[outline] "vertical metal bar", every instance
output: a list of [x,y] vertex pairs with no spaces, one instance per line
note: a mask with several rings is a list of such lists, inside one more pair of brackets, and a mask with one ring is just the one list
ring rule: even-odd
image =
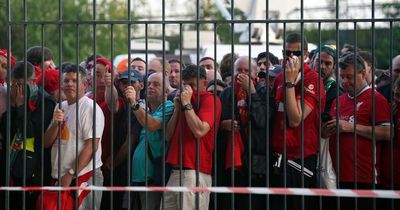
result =
[[[59,20],[58,27],[58,40],[58,46],[59,66],[61,66],[62,62],[62,31],[63,33],[61,21],[62,21],[62,0],[58,0],[58,22]],[[60,159],[61,151],[61,124],[62,123],[58,122],[58,140],[57,138],[58,144],[58,149],[57,147],[58,153],[58,169],[57,176],[58,180],[61,180],[61,157]],[[58,204],[57,208],[60,210],[61,208],[61,193],[62,192],[58,191],[58,201],[57,199]],[[59,81],[62,81],[62,76],[60,71],[59,74]],[[61,104],[59,99],[58,108],[60,109],[62,108]],[[61,96],[61,89],[59,89],[59,96]],[[61,182],[59,181],[57,186],[61,186]]]
[[[320,49],[318,53],[318,69],[314,70],[318,70],[318,74],[321,78],[321,52],[322,45],[321,28],[321,22],[318,22],[318,48]],[[317,165],[319,175],[321,172],[321,168],[322,166],[321,161],[322,157],[320,147],[321,149],[321,143],[322,137],[321,132],[322,130],[321,121],[320,119],[318,126],[318,135],[319,139],[318,144],[318,167]],[[321,97],[320,82],[322,80],[318,80],[318,109],[321,113],[326,110],[322,110],[321,99],[322,101]],[[319,200],[319,209],[323,209],[323,199],[320,195]],[[318,183],[317,187],[321,189],[322,175],[318,176]]]
[[[249,46],[248,53],[249,57],[248,62],[248,70],[249,68],[248,74],[249,78],[248,91],[249,104],[248,105],[248,113],[251,113],[251,109],[252,99],[250,91],[251,89],[251,78],[252,70],[253,64],[252,66],[251,47],[251,24],[249,21],[248,26],[249,30],[248,31],[248,35],[249,39],[248,48]],[[251,139],[252,131],[252,122],[253,121],[249,120],[249,125],[248,144],[248,159],[249,163],[248,172],[248,186],[252,188],[252,166],[252,150],[251,152],[252,144],[252,137]],[[252,208],[252,195],[250,192],[248,201],[249,203],[249,210],[253,209]],[[245,128],[240,128],[243,129]]]
[[[110,186],[114,186],[114,181],[113,183],[114,175],[114,125],[114,106],[115,108],[114,100],[111,101],[110,108],[111,112],[110,117],[110,149],[111,155],[110,153],[111,165],[110,182]],[[114,55],[114,35],[113,31],[114,29],[114,24],[111,24],[110,27],[111,33],[110,37],[111,47],[111,79],[112,83],[111,90],[111,99],[112,99],[119,96],[114,96],[114,90],[113,92],[114,84],[114,78],[115,80],[113,67],[114,65],[114,59],[113,61]],[[113,199],[114,191],[110,191],[110,209],[113,209],[114,200]],[[128,59],[128,66],[130,66],[130,62]]]
[[[372,67],[371,71],[372,77],[372,86],[373,90],[375,90],[375,0],[371,0],[372,22]],[[375,105],[375,92],[376,91],[372,91],[372,119],[371,117],[372,125],[372,169],[375,169],[376,161],[377,163],[376,155],[376,151],[377,141],[375,135],[375,121],[376,117],[375,116],[376,112]],[[373,170],[372,178],[373,182],[372,185],[372,189],[376,189],[376,185],[375,181],[376,177],[375,170]],[[376,210],[376,198],[372,199],[373,210]]]
[[[93,94],[93,116],[92,120],[93,125],[92,138],[92,148],[96,148],[96,124],[95,126],[96,120],[96,111],[97,107],[96,106],[97,92],[96,88],[92,88]],[[94,87],[96,87],[96,80],[97,74],[96,69],[97,71],[96,64],[96,25],[94,22],[93,27],[93,48],[94,62],[93,75]],[[93,171],[97,170],[96,169],[96,151],[93,149],[92,153]],[[96,0],[93,0],[93,12],[92,10],[93,17],[93,21],[96,21]],[[91,191],[92,195],[92,208],[95,208],[95,191]],[[95,176],[95,172],[92,177],[92,182],[94,186],[96,182]]]
[[[340,161],[339,155],[340,153],[339,130],[337,126],[336,131],[336,161],[337,165],[336,170],[337,183],[336,184],[338,189],[340,189],[340,164],[339,159]],[[340,53],[339,46],[340,46],[339,39],[339,23],[337,20],[335,27],[336,31],[336,51],[335,64],[336,62],[335,69],[335,74],[336,78],[339,78],[339,51]],[[339,0],[336,0],[336,5],[335,16],[336,20],[340,19],[339,18],[339,10],[340,6],[339,4]],[[339,100],[336,100],[336,104],[335,104],[337,108],[336,111],[336,124],[338,124],[339,116],[339,108],[340,110],[339,104]],[[340,197],[336,197],[337,199],[337,209],[341,210],[340,209]],[[337,85],[336,88],[336,98],[339,98],[339,85]]]
[[[23,93],[24,92],[23,115],[23,175],[22,186],[26,186],[26,140],[27,134],[26,136],[27,128],[27,104],[29,99],[27,97],[27,87],[26,89],[27,81],[27,55],[26,57],[27,49],[27,25],[25,22],[23,27],[24,33],[24,85],[23,83],[24,87]],[[27,21],[27,2],[28,1],[24,0],[24,21]],[[23,191],[23,196],[22,194],[23,202],[23,209],[27,208],[26,207],[26,191]]]
[[[163,121],[162,126],[162,173],[163,171],[162,178],[162,185],[164,186],[166,185],[165,174],[165,169],[166,169],[165,165],[166,149],[165,141],[166,133],[165,135],[166,130],[166,126],[165,105],[165,98],[167,88],[166,85],[167,84],[165,80],[169,78],[166,78],[166,68],[165,63],[166,65],[165,50],[165,43],[166,39],[165,32],[165,0],[162,0],[162,52],[162,65],[163,69],[162,74],[163,80],[162,88],[163,92],[162,95],[164,100],[162,104],[163,107],[162,112],[162,117]],[[161,209],[164,210],[165,208],[165,203],[163,198],[162,200]],[[162,192],[162,197],[164,197],[166,192]]]
[[[80,78],[79,70],[80,44],[80,35],[79,24],[77,24],[76,27],[77,38],[76,55],[76,60],[78,71],[77,70],[77,75],[76,90],[79,90],[79,81],[83,78]],[[75,154],[78,154],[79,148],[79,129],[76,129],[75,142],[76,142],[75,147],[76,147],[75,152]],[[77,93],[76,95],[75,104],[76,106],[75,111],[76,119],[79,119],[79,97]],[[78,170],[78,162],[79,164],[78,158],[75,158],[75,166],[74,170],[77,172]],[[78,209],[78,199],[75,199],[75,209]],[[79,126],[79,120],[76,120],[75,125],[76,128],[80,127]],[[75,197],[79,197],[79,192],[75,190]],[[78,173],[75,173],[74,177],[77,181]],[[76,182],[74,186],[78,186],[78,182]],[[94,56],[94,63],[95,65],[95,60],[96,58]],[[58,102],[61,103],[61,97]]]
[[[390,140],[391,138],[390,145],[390,169],[391,167],[390,174],[390,189],[393,190],[394,188],[394,138],[394,127],[390,125]],[[390,41],[389,39],[390,47],[390,68],[389,74],[391,79],[392,77],[392,70],[393,72],[392,65],[392,59],[394,54],[393,49],[393,23],[391,20],[390,25]],[[395,125],[395,119],[393,114],[391,114],[390,119],[391,125]],[[394,209],[394,201],[392,198],[390,201],[390,206],[392,210]],[[390,85],[390,90],[393,90],[393,80],[391,80]],[[390,94],[390,101],[393,102],[393,94]],[[393,113],[393,109],[391,105],[390,108],[390,113]]]
[[[234,136],[234,130],[235,108],[234,104],[235,104],[234,94],[235,92],[235,84],[234,79],[235,77],[234,72],[235,74],[234,67],[234,59],[233,61],[234,53],[234,23],[233,18],[235,14],[234,11],[234,0],[231,0],[231,21],[230,19],[231,29],[230,33],[231,37],[231,64],[232,62],[231,69],[231,74],[232,80],[231,84],[232,88],[232,94],[231,92],[232,97],[231,102],[232,107],[231,116],[231,133],[232,139],[231,148],[231,158],[232,162],[231,171],[231,186],[234,187],[235,185],[234,160],[233,162],[235,154],[234,145],[234,140],[233,142]],[[231,209],[234,210],[235,208],[235,194],[231,194]]]
[[[266,129],[266,135],[267,139],[266,146],[266,175],[265,177],[266,187],[270,187],[270,176],[269,178],[270,170],[270,144],[271,140],[270,135],[270,117],[269,113],[270,105],[270,86],[269,79],[266,79],[266,101],[266,105],[268,108],[267,114]],[[269,1],[265,1],[266,5],[266,48],[267,62],[269,63],[271,58],[269,56]],[[270,195],[266,195],[265,205],[267,209],[269,209],[270,199]],[[267,70],[266,78],[269,78],[269,71]]]
[[[196,0],[196,38],[197,36],[196,43],[196,62],[197,68],[196,89],[196,100],[197,98],[196,105],[196,111],[198,111],[200,107],[200,93],[199,88],[200,72],[199,68],[200,42],[200,34],[199,30],[200,24],[199,25],[200,19],[200,1]],[[199,182],[200,171],[199,173],[200,167],[200,138],[197,138],[196,141],[196,188],[197,186],[198,188],[200,180]],[[195,197],[195,206],[196,210],[199,210],[200,200],[199,194],[200,193],[196,192]]]
[[[304,74],[305,76],[304,69],[304,59],[305,61],[304,54],[305,54],[304,50],[307,48],[303,45],[305,45],[304,24],[303,19],[304,21],[304,1],[302,0],[299,2],[301,3],[301,7],[300,14],[302,22],[300,23],[301,35],[301,50],[302,54],[301,59],[301,108],[302,112],[301,117],[301,186],[303,189],[305,184],[304,175],[304,166],[305,160],[304,154],[305,156],[304,149],[304,112],[305,108],[304,97],[305,97],[304,92]],[[305,206],[305,197],[301,195],[301,209],[304,210]]]
[[[146,22],[145,29],[145,39],[146,39],[145,44],[145,48],[146,54],[145,52],[146,60],[146,75],[148,75],[148,64],[147,66],[148,60],[148,25]],[[149,130],[145,129],[145,156],[148,157],[149,146],[148,139],[148,131]],[[147,96],[147,92],[148,88],[146,88],[146,95],[145,93],[146,99],[146,103],[145,108],[146,112],[145,119],[145,125],[147,125],[148,121],[147,111],[148,109]],[[147,177],[148,165],[148,161],[146,157],[145,159],[145,177]],[[148,193],[146,190],[145,195],[145,202],[146,208],[148,205]],[[145,182],[145,186],[148,186],[148,181],[146,178]],[[148,87],[147,84],[146,87]]]
[[[283,91],[284,101],[284,109],[283,128],[283,152],[282,156],[283,156],[282,160],[283,164],[283,172],[284,176],[283,177],[283,187],[287,187],[287,161],[287,157],[286,153],[287,149],[287,139],[286,135],[287,123],[287,115],[286,90]],[[284,63],[283,68],[283,72],[287,71],[286,70],[286,59],[287,57],[285,51],[286,53],[286,22],[283,22],[283,34],[284,40],[283,47],[284,45],[283,61]],[[284,195],[284,210],[288,209],[287,208],[287,195]],[[284,72],[284,81],[286,81],[286,75]]]
[[[183,160],[183,144],[182,123],[182,119],[183,113],[181,112],[179,112],[179,124],[180,130],[179,128],[180,133],[179,138],[179,180],[179,186],[182,186],[183,184],[182,180]],[[179,27],[180,33],[179,31],[180,49],[180,63],[181,61],[180,70],[180,82],[179,91],[182,92],[183,83],[182,78],[182,48],[183,38],[182,34],[183,30],[182,24],[180,24]],[[183,194],[181,191],[179,194],[179,202],[180,210],[182,210],[183,206]]]
[[[131,126],[129,126],[131,122],[131,114],[133,114],[131,109],[131,105],[128,99],[127,112],[128,117],[127,120],[128,126],[127,126],[128,149],[127,169],[127,186],[131,186],[132,181],[131,177],[132,161],[132,152],[131,131]],[[128,10],[127,12],[129,24],[128,22],[128,64],[129,62],[128,69],[128,80],[130,83],[131,79],[131,72],[132,68],[130,64],[131,60],[131,48],[132,50],[131,41],[131,26],[132,22],[131,15],[131,0],[127,1],[128,5]],[[128,203],[127,208],[130,209],[131,207],[131,191],[128,191]],[[145,171],[146,173],[147,171],[147,167]]]
[[[11,55],[11,43],[12,39],[11,32],[11,20],[10,1],[12,0],[7,0],[6,7],[7,7],[6,11],[7,17],[7,51],[10,53],[7,53],[7,75],[8,75],[6,79],[7,81],[7,102],[6,106],[8,111],[9,110],[11,110]],[[6,155],[5,182],[5,186],[10,186],[10,135],[7,135],[3,137],[7,138],[6,139],[5,151]],[[7,111],[7,120],[6,124],[7,128],[6,129],[7,133],[10,133],[11,127],[11,112]],[[5,209],[9,209],[10,205],[9,200],[10,202],[10,191],[5,191]]]
[[[358,156],[357,151],[357,133],[356,129],[357,119],[357,112],[356,108],[357,104],[357,92],[354,92],[353,108],[354,116],[354,122],[353,127],[354,131],[353,135],[354,141],[354,151],[353,149],[354,155],[354,170],[354,188],[358,190],[358,180],[357,176],[358,176],[357,170],[358,164],[357,160]],[[356,75],[358,74],[357,67],[357,56],[360,54],[355,50],[354,57],[354,61],[353,65],[354,69],[354,77],[353,84],[356,84]],[[357,48],[358,43],[357,36],[358,36],[357,31],[357,22],[354,22],[354,49],[358,49]],[[355,199],[355,209],[358,209],[358,199]]]
[[[44,113],[44,88],[40,95],[42,107],[41,108],[41,136],[44,137]],[[40,179],[41,186],[44,186],[44,146],[43,143],[40,149],[41,151],[41,158],[40,156],[41,162],[40,161],[41,166],[41,173],[40,171],[41,177],[41,181]],[[41,24],[41,40],[42,56],[41,54],[42,60],[42,64],[44,63],[44,24]],[[42,73],[43,72],[41,76],[42,78],[42,82],[41,86],[44,87],[45,80],[44,71],[44,65],[42,65]],[[43,199],[41,199],[40,205],[40,209],[43,210]],[[43,191],[40,191],[40,197],[44,198],[43,197]]]
[[[214,186],[218,186],[218,169],[217,171],[218,166],[218,162],[217,155],[218,155],[217,142],[218,133],[216,132],[214,132]],[[216,81],[217,65],[217,51],[216,46],[217,36],[216,29],[217,25],[215,22],[213,25],[213,33],[214,57],[214,80]],[[219,208],[217,206],[218,202],[217,201],[218,197],[218,193],[214,193],[214,209],[215,209]],[[217,101],[216,92],[217,83],[215,82],[214,89],[214,100],[215,102]],[[214,121],[214,128],[218,128],[216,127],[218,126],[216,121]],[[217,110],[217,106],[216,103],[214,103],[214,110]],[[214,112],[214,119],[216,119],[216,112]]]

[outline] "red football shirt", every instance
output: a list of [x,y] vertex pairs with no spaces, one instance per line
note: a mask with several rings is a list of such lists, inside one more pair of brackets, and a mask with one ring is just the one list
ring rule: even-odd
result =
[[[205,91],[199,93],[200,97],[199,110],[196,109],[197,102],[196,98],[197,96],[194,91],[191,101],[198,117],[199,117],[201,121],[208,123],[211,129],[207,134],[200,139],[200,154],[198,154],[200,159],[199,171],[203,173],[210,174],[212,173],[212,161],[214,146],[214,133],[218,131],[218,127],[220,122],[221,110],[221,103],[218,96],[214,102],[214,95]],[[182,112],[182,129],[178,118],[174,133],[170,141],[169,149],[167,157],[167,163],[174,165],[180,165],[179,154],[182,153],[183,167],[184,167],[196,170],[196,142],[197,140],[192,133],[186,121],[185,112]],[[182,143],[183,151],[180,151],[179,143]],[[180,134],[182,131],[182,142],[180,142]],[[214,127],[214,122],[216,122],[217,127]],[[216,109],[214,109],[214,105],[216,102]]]
[[[330,153],[332,158],[333,166],[340,169],[340,182],[357,182],[366,183],[379,182],[378,171],[380,170],[381,152],[381,143],[379,142],[375,145],[376,159],[375,167],[373,167],[373,143],[371,139],[367,139],[357,134],[357,153],[356,151],[357,159],[355,158],[354,150],[355,145],[354,138],[354,133],[342,133],[339,137],[339,167],[336,161],[337,145],[335,133],[330,139]],[[372,88],[367,87],[363,91],[356,96],[356,104],[357,124],[367,126],[372,126]],[[390,123],[390,112],[388,103],[384,97],[375,90],[375,125],[382,125]],[[338,111],[340,120],[344,120],[349,122],[354,123],[354,99],[347,94],[344,94],[339,97],[339,107]],[[336,115],[336,102],[334,101],[330,110],[330,115],[335,118]],[[357,160],[357,176],[355,180],[354,164],[355,159]],[[373,173],[375,173],[377,179],[373,181]]]
[[394,129],[395,135],[393,141],[393,169],[390,163],[391,153],[392,149],[391,148],[391,142],[389,141],[383,143],[382,146],[382,157],[381,164],[382,162],[381,179],[382,184],[385,188],[389,188],[392,186],[391,179],[391,170],[393,170],[393,171],[394,186],[400,186],[400,130],[400,112],[399,110],[400,106],[400,102],[396,102],[396,105],[398,110],[393,118],[395,126],[395,131]]
[[[325,91],[323,82],[318,73],[310,69],[308,65],[304,63],[304,103],[308,105],[312,110],[311,112],[304,121],[304,157],[307,157],[311,155],[317,155],[318,147],[318,141],[319,137],[318,132],[320,113],[318,101],[320,96],[321,102],[321,108],[323,109],[325,105]],[[283,153],[284,143],[284,125],[283,123],[285,114],[284,113],[284,93],[285,89],[284,84],[284,77],[283,72],[275,79],[275,90],[276,102],[278,106],[278,109],[274,118],[273,127],[272,145],[274,152]],[[289,127],[287,122],[286,127],[286,144],[287,158],[292,160],[301,158],[301,125],[295,128]],[[295,91],[297,100],[301,100],[301,81],[298,81],[295,87]],[[317,85],[319,80],[319,86]]]

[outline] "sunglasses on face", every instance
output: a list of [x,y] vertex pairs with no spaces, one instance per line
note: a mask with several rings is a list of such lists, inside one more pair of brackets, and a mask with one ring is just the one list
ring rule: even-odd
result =
[[302,51],[298,50],[296,51],[286,50],[285,53],[286,56],[288,57],[292,55],[292,54],[299,57],[300,56],[302,55]]
[[87,64],[86,67],[86,69],[90,70],[95,66],[92,64]]

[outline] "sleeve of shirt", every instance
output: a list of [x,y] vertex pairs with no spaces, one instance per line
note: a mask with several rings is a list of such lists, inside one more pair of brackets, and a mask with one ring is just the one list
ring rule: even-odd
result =
[[81,125],[82,129],[82,136],[84,140],[92,139],[93,137],[93,130],[94,124],[96,127],[96,138],[101,138],[103,133],[105,121],[104,115],[100,107],[96,104],[96,122],[93,122],[93,116],[94,108],[92,104],[90,103],[85,111],[85,113],[80,113],[82,117]]
[[[318,89],[318,75],[311,77],[304,81],[304,102],[313,110],[314,110],[318,107],[319,95],[321,95],[321,100],[325,101],[325,92],[322,85]],[[322,107],[324,107],[324,104],[321,104]],[[320,83],[321,84],[323,84],[322,80]]]
[[[208,123],[211,129],[214,125],[214,123],[215,119],[214,116],[218,114],[219,113],[215,113],[214,108],[214,96],[210,95],[206,95],[208,96],[202,98],[200,102],[200,107],[198,113],[198,117],[199,117],[201,121]],[[218,108],[218,104],[217,102],[217,106]]]
[[174,108],[174,104],[170,101],[167,100],[164,104],[165,105],[161,105],[160,109],[153,116],[155,119],[161,123],[163,123],[163,109],[165,109],[165,118],[166,122],[168,122],[172,115]]
[[[386,99],[381,95],[376,92],[375,93],[375,121],[376,125],[390,125],[390,108],[388,103]],[[372,110],[372,105],[371,108]]]

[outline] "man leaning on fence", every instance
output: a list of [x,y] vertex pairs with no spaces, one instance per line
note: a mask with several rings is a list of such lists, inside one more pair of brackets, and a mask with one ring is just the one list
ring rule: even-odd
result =
[[[339,100],[339,109],[336,105],[336,101],[333,102],[330,111],[331,118],[335,118],[338,111],[339,119],[333,119],[324,124],[322,129],[324,137],[330,137],[330,152],[335,169],[338,173],[339,188],[348,189],[371,189],[380,182],[380,173],[381,147],[382,141],[386,141],[390,139],[390,111],[389,106],[384,97],[368,85],[368,75],[364,61],[360,55],[352,53],[347,53],[342,56],[339,61],[340,73],[340,78],[346,94],[341,95],[337,100]],[[341,209],[355,209],[355,198],[348,198],[340,200]],[[373,199],[358,199],[358,208],[363,209],[373,209]],[[373,113],[372,94],[375,94],[375,104],[376,108]],[[339,134],[338,141],[335,134],[338,128]],[[373,143],[373,133],[376,141],[376,144]],[[375,133],[372,132],[374,124]],[[356,172],[354,164],[357,164]],[[339,155],[338,159],[335,154]]]
[[[157,72],[150,75],[147,80],[147,102],[149,110],[148,112],[139,105],[136,91],[132,86],[128,86],[125,90],[126,96],[130,103],[134,115],[142,127],[142,129],[140,133],[139,142],[132,157],[132,181],[134,186],[155,186],[163,184],[159,181],[161,176],[165,173],[156,171],[162,167],[163,155],[163,146],[166,152],[166,142],[163,138],[163,124],[168,122],[173,112],[173,103],[167,100],[166,88],[169,84],[168,80],[161,72]],[[144,210],[159,210],[162,193],[158,192],[134,192],[133,206],[135,210],[143,209]],[[146,194],[148,199],[146,202]]]
[[[320,114],[319,103],[320,101],[322,109],[325,104],[325,92],[323,82],[320,76],[305,63],[303,63],[308,54],[307,49],[307,42],[304,36],[298,33],[293,33],[286,36],[286,41],[284,54],[285,60],[283,64],[285,67],[283,73],[277,76],[274,85],[276,102],[278,107],[273,124],[272,148],[276,156],[276,161],[274,164],[274,174],[272,178],[271,184],[277,187],[298,187],[311,188],[316,187],[316,165],[319,139],[318,130]],[[287,205],[288,209],[299,209],[304,203],[305,209],[313,209],[314,207],[310,197],[306,197],[303,203],[300,196],[287,197]],[[283,197],[279,196],[278,201],[271,200],[272,209],[283,209]],[[302,88],[304,92],[304,96],[302,99]],[[304,142],[302,142],[302,134],[304,137]],[[301,123],[303,123],[304,129],[303,131]],[[287,154],[283,154],[285,150]]]
[[[218,129],[221,112],[221,104],[218,98],[214,99],[214,94],[206,92],[207,82],[207,76],[204,68],[196,65],[188,65],[182,72],[182,79],[184,84],[182,88],[182,92],[178,92],[174,99],[174,103],[175,107],[174,112],[168,124],[166,137],[170,142],[170,146],[167,158],[167,163],[171,164],[172,169],[170,178],[168,182],[168,186],[180,186],[180,178],[183,186],[188,187],[195,187],[197,177],[199,181],[199,187],[210,187],[212,183],[211,177],[212,169],[212,156],[214,149],[214,136]],[[182,194],[182,204],[180,201],[180,193],[176,192],[167,192],[164,197],[165,209],[170,210],[180,209],[181,208],[187,210],[196,209],[196,193],[190,192],[186,192]],[[199,210],[208,209],[210,192],[199,192]],[[198,173],[198,177],[196,172],[197,168],[196,159],[199,158]],[[195,150],[199,144],[199,153]],[[180,166],[183,169],[180,177]],[[180,153],[182,156],[182,163],[180,160]]]
[[[61,108],[57,105],[54,111],[53,120],[45,134],[45,147],[52,147],[51,155],[52,169],[52,178],[56,181],[63,187],[79,185],[78,186],[94,185],[99,186],[103,186],[103,176],[101,170],[102,163],[101,158],[101,139],[104,127],[104,116],[102,110],[97,104],[94,106],[93,100],[85,96],[85,90],[88,86],[86,71],[81,67],[71,63],[64,63],[62,67],[63,74],[62,87],[67,100],[61,103]],[[79,209],[99,209],[102,195],[102,191],[93,192],[87,191],[83,191],[78,194],[78,201]],[[92,205],[92,199],[93,195],[95,200],[93,207]],[[92,119],[94,114],[97,119]],[[62,136],[57,136],[60,131]]]

